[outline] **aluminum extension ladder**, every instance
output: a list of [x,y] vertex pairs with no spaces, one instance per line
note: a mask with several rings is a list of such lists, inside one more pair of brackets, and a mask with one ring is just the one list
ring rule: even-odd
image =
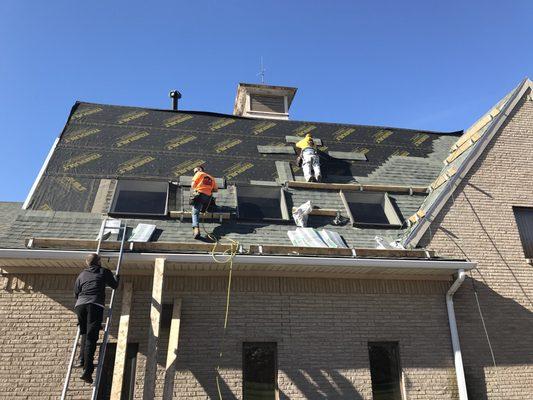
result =
[[[105,324],[103,341],[101,343],[96,371],[96,375],[93,384],[91,400],[96,400],[98,395],[98,391],[101,379],[106,349],[109,337],[109,331],[116,289],[113,289],[111,296]],[[106,217],[102,222],[99,235],[96,253],[100,255],[102,242],[104,239],[104,233],[107,228],[115,230],[118,229],[118,233],[120,238],[120,247],[116,269],[116,277],[119,277],[120,270],[124,249],[125,240],[126,236],[127,226],[120,221],[119,227],[108,225],[108,220]],[[69,383],[71,375],[77,347],[80,335],[80,329],[78,325],[77,333],[73,344],[68,367],[65,379],[61,396],[61,400],[65,400],[67,395]]]

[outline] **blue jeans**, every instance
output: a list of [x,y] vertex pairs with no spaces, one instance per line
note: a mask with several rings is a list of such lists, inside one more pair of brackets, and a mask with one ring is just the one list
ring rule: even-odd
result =
[[200,193],[201,194],[197,197],[192,206],[192,228],[199,227],[199,216],[200,212],[205,211],[209,205],[209,204],[211,200],[211,196],[208,196],[204,194]]

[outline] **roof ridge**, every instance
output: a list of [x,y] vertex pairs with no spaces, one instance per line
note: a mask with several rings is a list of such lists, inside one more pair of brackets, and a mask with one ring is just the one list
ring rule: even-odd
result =
[[[417,132],[430,134],[447,135],[461,135],[464,130],[450,131],[439,131],[411,128],[398,127],[383,125],[372,125],[351,123],[305,120],[294,120],[275,120],[276,122],[289,123],[302,123],[328,125],[336,125],[344,127],[375,128],[379,129],[412,132]],[[217,112],[192,110],[178,110],[154,108],[150,107],[123,105],[116,104],[98,103],[77,100],[75,105],[90,105],[138,109],[174,113],[194,114],[198,115],[217,116],[224,118],[232,118],[245,120],[272,121],[272,119],[264,118],[252,118]]]

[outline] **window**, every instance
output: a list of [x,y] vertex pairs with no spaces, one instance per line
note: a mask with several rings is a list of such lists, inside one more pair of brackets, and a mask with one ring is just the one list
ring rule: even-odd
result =
[[275,400],[277,393],[277,344],[274,342],[245,342],[243,345],[243,400]]
[[289,220],[288,207],[286,201],[286,193],[282,188],[273,186],[239,185],[236,190],[237,194],[237,214],[239,219],[258,220]]
[[397,342],[368,342],[373,400],[402,400],[401,391],[401,370],[399,356],[399,347]]
[[397,214],[395,209],[388,195],[385,193],[351,192],[341,192],[341,197],[352,223],[356,225],[395,226],[401,226],[401,221]]
[[[133,400],[134,396],[135,379],[138,347],[138,343],[128,343],[126,350],[126,357],[121,395],[121,400]],[[116,352],[116,343],[108,343],[106,350],[104,363],[99,387],[98,398],[100,400],[105,400],[110,399],[111,390],[111,386],[114,370],[114,363]]]
[[160,181],[124,180],[118,180],[109,214],[116,214],[138,215],[155,216],[163,216],[167,214],[168,206],[168,201],[169,183]]
[[168,335],[169,334],[171,325],[173,308],[173,304],[162,304],[161,317],[160,330]]
[[520,237],[524,252],[526,258],[533,258],[533,207],[513,207],[513,209],[518,229]]
[[260,95],[256,94],[250,96],[251,106],[251,111],[269,112],[282,113],[286,113],[285,106],[285,96],[278,96]]

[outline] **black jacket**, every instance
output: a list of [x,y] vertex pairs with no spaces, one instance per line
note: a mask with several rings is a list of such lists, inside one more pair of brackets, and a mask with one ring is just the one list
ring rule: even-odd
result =
[[75,306],[91,303],[105,306],[105,289],[106,285],[114,289],[118,288],[118,281],[110,270],[96,265],[91,265],[80,273],[76,280],[74,288],[74,293],[77,300]]

